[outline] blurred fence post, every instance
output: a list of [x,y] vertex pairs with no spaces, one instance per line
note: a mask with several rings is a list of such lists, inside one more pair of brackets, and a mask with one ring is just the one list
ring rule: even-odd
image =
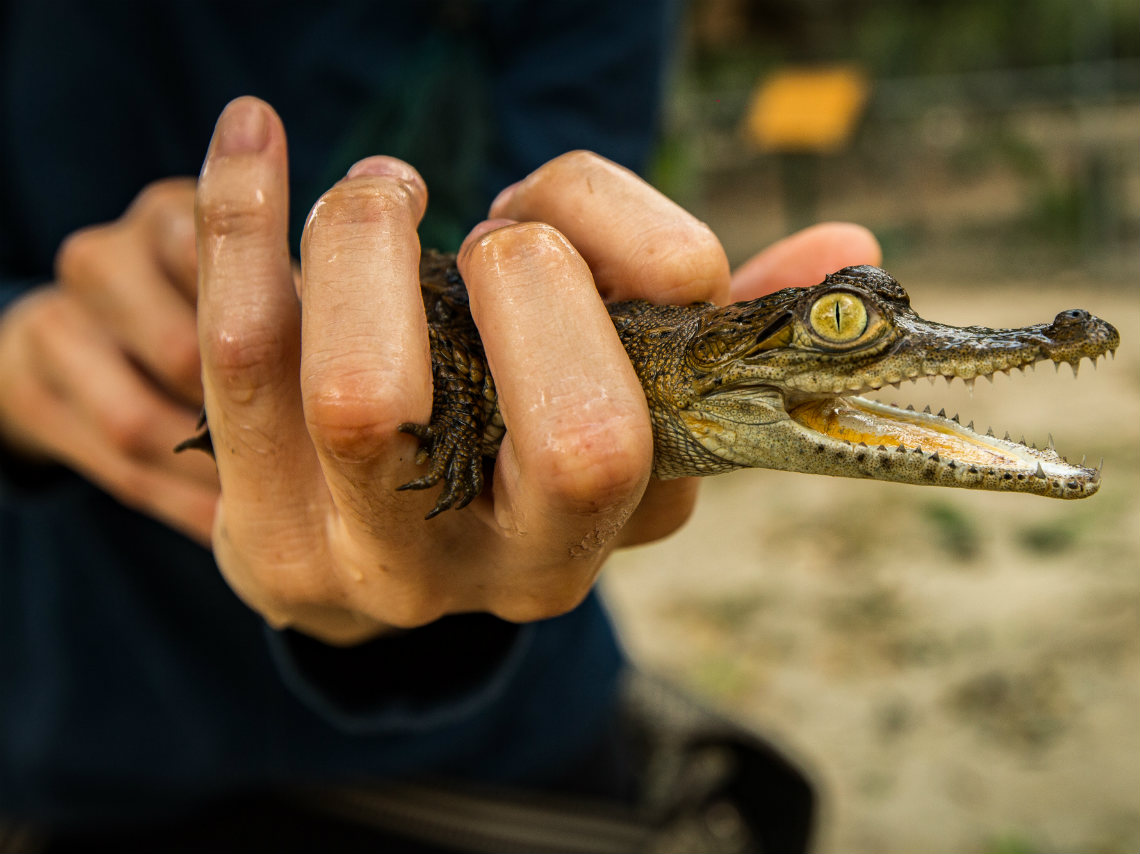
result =
[[816,222],[819,203],[821,158],[840,151],[849,144],[865,108],[870,88],[867,76],[857,66],[844,66],[781,69],[761,80],[754,93],[746,118],[746,135],[755,148],[778,157],[787,227],[790,231]]

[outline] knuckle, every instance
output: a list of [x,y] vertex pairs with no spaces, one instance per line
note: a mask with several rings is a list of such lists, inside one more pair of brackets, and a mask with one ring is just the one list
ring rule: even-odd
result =
[[275,610],[282,612],[291,612],[306,606],[325,603],[328,599],[329,593],[327,580],[319,574],[300,567],[277,564],[263,564],[257,574],[257,583],[262,596],[274,605]]
[[228,392],[246,392],[264,385],[275,372],[277,361],[281,358],[282,346],[276,335],[270,330],[259,328],[248,328],[237,324],[223,326],[212,331],[203,339],[204,349],[201,356],[209,364],[211,376]]
[[590,583],[582,584],[564,583],[557,588],[534,593],[511,596],[507,601],[495,604],[491,608],[492,614],[504,620],[518,624],[532,623],[554,618],[568,613],[578,607],[586,597],[592,585]]
[[531,200],[565,192],[578,193],[584,186],[588,193],[593,193],[596,179],[628,172],[622,167],[591,151],[579,149],[564,153],[548,161],[539,167],[524,180],[522,188],[526,196]]
[[195,187],[195,182],[192,178],[180,177],[161,179],[148,184],[138,195],[132,203],[131,210],[144,215],[173,208],[177,210],[189,210],[192,204]]
[[668,224],[660,229],[649,228],[642,234],[642,239],[633,243],[630,249],[632,259],[654,258],[652,289],[652,298],[657,301],[683,303],[725,296],[731,275],[731,269],[725,252],[718,238],[703,222]]
[[197,206],[197,226],[203,235],[210,238],[249,238],[275,234],[278,214],[265,193],[258,189],[241,188],[246,194],[240,195],[233,189],[226,187],[224,193],[212,184],[204,187],[199,194]]
[[611,422],[602,430],[578,430],[566,435],[554,436],[535,452],[533,462],[551,499],[561,508],[574,512],[599,512],[625,501],[639,492],[648,478],[651,462],[640,436],[639,425]]
[[382,614],[378,618],[399,629],[412,629],[419,628],[434,622],[444,616],[446,610],[439,597],[419,588],[407,588],[385,601]]
[[302,379],[302,395],[307,426],[314,443],[336,458],[357,460],[373,456],[398,438],[398,425],[410,419],[400,416],[407,411],[405,396],[398,389],[377,383],[375,373],[366,370],[340,371],[323,375],[309,375]]
[[38,338],[64,331],[73,332],[76,324],[74,315],[76,311],[75,298],[56,287],[50,287],[30,292],[10,309],[8,316],[15,316],[12,312],[19,312],[27,330],[33,337]]
[[112,226],[99,225],[82,229],[71,234],[62,241],[55,258],[55,269],[58,280],[64,283],[74,284],[85,282],[92,271],[101,267],[104,261],[103,256]]
[[591,151],[583,149],[578,149],[566,152],[552,159],[539,168],[534,174],[536,177],[543,178],[566,170],[571,174],[595,172],[598,168],[605,168],[613,165],[611,161]]
[[154,443],[156,420],[147,407],[136,404],[125,404],[121,401],[116,401],[116,405],[104,407],[97,415],[102,430],[113,446],[129,458],[139,458],[144,456]]

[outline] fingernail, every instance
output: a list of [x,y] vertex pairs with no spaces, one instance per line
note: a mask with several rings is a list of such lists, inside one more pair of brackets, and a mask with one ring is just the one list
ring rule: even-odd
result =
[[517,224],[515,220],[500,218],[493,218],[481,222],[472,228],[464,240],[460,248],[458,255],[461,257],[465,256],[470,250],[482,237],[491,232],[509,225]]
[[268,124],[264,107],[255,100],[243,98],[230,103],[223,112],[218,122],[214,152],[222,156],[256,153],[263,150],[268,140]]
[[422,183],[420,176],[411,166],[398,159],[381,155],[377,155],[358,161],[348,170],[346,177],[351,178],[366,176],[391,177],[415,183]]
[[504,188],[495,198],[490,206],[489,213],[494,216],[502,213],[504,208],[509,204],[517,189],[523,182],[520,180]]

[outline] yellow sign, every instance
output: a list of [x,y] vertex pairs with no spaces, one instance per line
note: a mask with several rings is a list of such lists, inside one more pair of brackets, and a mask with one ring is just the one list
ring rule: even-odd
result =
[[805,69],[783,69],[762,80],[753,96],[746,121],[746,127],[749,138],[763,150],[770,151],[826,153],[837,150],[848,142],[863,111],[870,89],[869,81],[861,70],[849,65],[827,68]]

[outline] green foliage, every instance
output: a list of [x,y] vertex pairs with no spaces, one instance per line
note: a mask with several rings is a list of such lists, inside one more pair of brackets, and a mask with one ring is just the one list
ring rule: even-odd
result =
[[933,530],[940,546],[953,557],[962,561],[971,560],[977,556],[980,550],[979,535],[974,521],[954,504],[938,500],[931,500],[922,505],[922,514]]
[[[999,68],[1026,68],[1140,55],[1140,5],[1133,0],[1091,0],[1082,4],[1066,0],[927,0],[879,0],[853,3],[784,1],[748,4],[747,27],[728,44],[698,46],[696,71],[711,85],[724,85],[738,74],[754,75],[767,66],[785,62],[855,61],[869,69],[874,76],[887,77],[956,73]],[[696,2],[693,11],[699,16],[707,4]]]
[[1038,854],[1039,848],[1023,835],[1015,832],[1010,832],[988,841],[983,849],[986,854]]

